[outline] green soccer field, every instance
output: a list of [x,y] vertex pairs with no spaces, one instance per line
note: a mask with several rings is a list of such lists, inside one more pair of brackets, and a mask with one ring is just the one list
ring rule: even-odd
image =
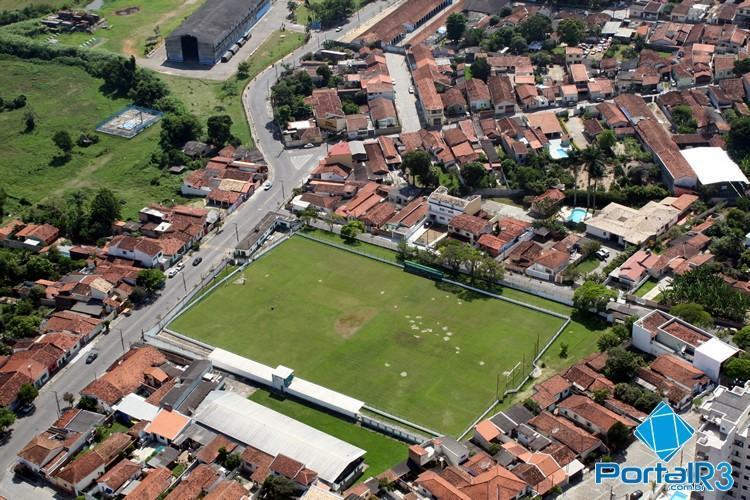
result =
[[297,375],[360,399],[373,406],[443,433],[458,434],[494,400],[499,376],[502,391],[505,379],[502,375],[524,359],[532,358],[537,344],[542,347],[564,322],[559,318],[516,305],[455,290],[382,263],[295,236],[246,268],[243,279],[228,281],[169,325],[173,330],[272,366],[282,364],[293,368]]

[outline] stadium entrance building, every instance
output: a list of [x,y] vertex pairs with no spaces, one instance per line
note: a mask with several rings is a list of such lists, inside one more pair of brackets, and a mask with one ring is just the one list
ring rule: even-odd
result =
[[208,0],[166,38],[167,59],[169,62],[212,65],[222,60],[226,53],[235,53],[249,37],[252,26],[269,10],[271,0]]

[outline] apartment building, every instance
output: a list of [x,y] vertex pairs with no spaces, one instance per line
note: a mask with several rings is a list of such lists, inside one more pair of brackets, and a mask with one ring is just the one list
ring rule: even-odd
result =
[[692,492],[693,499],[706,500],[733,499],[740,500],[750,500],[750,437],[747,432],[750,418],[750,381],[743,386],[736,386],[730,390],[723,386],[717,387],[698,409],[703,421],[696,434],[695,461],[707,461],[716,464],[722,461],[728,461],[732,464],[734,483],[732,489],[726,492],[714,491]]

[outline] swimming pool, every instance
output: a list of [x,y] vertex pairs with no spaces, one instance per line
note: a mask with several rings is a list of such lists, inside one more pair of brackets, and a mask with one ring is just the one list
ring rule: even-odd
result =
[[684,492],[680,491],[675,491],[671,493],[670,500],[688,500],[689,496]]
[[587,209],[579,208],[573,208],[573,209],[568,217],[568,221],[574,222],[575,223],[579,223],[583,222],[585,217],[587,213]]

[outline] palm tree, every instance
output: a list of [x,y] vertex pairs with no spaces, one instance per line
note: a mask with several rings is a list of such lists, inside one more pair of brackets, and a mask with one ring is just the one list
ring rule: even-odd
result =
[[595,189],[597,180],[603,177],[605,168],[604,155],[601,149],[597,145],[593,144],[583,151],[582,158],[588,174],[587,187],[587,209],[590,205],[590,195],[592,178],[595,182]]

